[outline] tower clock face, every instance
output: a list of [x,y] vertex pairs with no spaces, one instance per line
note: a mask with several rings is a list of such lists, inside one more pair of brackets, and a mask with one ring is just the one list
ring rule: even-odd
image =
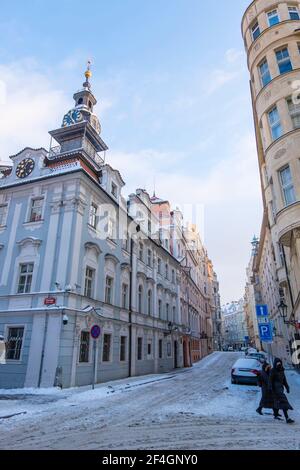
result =
[[63,120],[62,127],[67,127],[69,126],[83,121],[83,117],[82,113],[78,110],[76,109],[72,109],[74,110],[70,110],[64,117]]
[[18,165],[16,169],[16,176],[19,178],[24,178],[30,175],[34,169],[35,165],[35,163],[33,159],[31,158],[25,158],[25,159],[21,161]]

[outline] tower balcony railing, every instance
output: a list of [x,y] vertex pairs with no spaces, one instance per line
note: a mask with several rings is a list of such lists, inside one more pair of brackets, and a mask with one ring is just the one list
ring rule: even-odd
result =
[[92,146],[87,143],[83,143],[83,145],[79,146],[76,148],[64,149],[63,153],[61,145],[57,145],[50,148],[49,153],[49,159],[54,158],[60,155],[60,154],[64,155],[65,154],[83,151],[93,160],[96,164],[101,165],[104,163],[104,160],[100,154],[96,152]]

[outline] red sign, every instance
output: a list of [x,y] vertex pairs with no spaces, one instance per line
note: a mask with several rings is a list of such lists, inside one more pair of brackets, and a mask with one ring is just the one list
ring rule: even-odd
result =
[[51,305],[55,305],[56,303],[56,298],[52,297],[48,297],[44,299],[44,305],[48,305],[47,306]]

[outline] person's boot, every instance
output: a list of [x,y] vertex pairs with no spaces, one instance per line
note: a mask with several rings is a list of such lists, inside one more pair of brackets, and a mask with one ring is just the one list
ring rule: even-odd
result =
[[259,415],[263,415],[262,411],[262,407],[261,409],[260,407],[256,409],[256,411]]
[[292,419],[290,418],[289,417],[286,421],[287,424],[292,424],[296,422]]

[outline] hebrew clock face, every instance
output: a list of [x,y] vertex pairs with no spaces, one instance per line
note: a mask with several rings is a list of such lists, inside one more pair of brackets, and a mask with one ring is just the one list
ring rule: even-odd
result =
[[74,124],[81,122],[83,120],[83,116],[81,112],[77,109],[72,109],[74,110],[70,110],[64,117],[63,120],[62,127],[67,127]]
[[21,161],[18,165],[16,169],[16,176],[19,178],[24,178],[30,175],[34,169],[35,165],[35,163],[33,159],[31,158],[25,158],[25,159]]

